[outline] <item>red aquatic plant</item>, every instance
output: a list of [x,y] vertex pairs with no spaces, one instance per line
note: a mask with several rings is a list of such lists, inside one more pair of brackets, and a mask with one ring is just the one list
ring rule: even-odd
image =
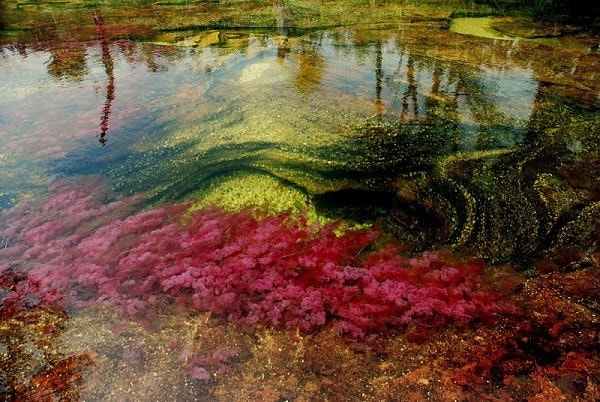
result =
[[79,354],[70,356],[62,360],[53,363],[51,367],[35,375],[23,383],[17,384],[14,388],[14,395],[9,395],[3,394],[4,397],[9,396],[6,400],[25,401],[48,401],[55,400],[70,401],[79,400],[80,395],[80,386],[83,381],[85,374],[94,364],[90,355],[86,354]]
[[210,311],[238,323],[271,325],[276,327],[314,331],[332,320],[341,333],[360,339],[388,330],[418,323],[433,328],[451,324],[464,325],[475,320],[488,320],[499,314],[515,312],[515,308],[499,299],[491,292],[480,289],[482,263],[475,261],[462,262],[448,252],[436,251],[408,257],[392,246],[371,249],[379,234],[375,229],[347,231],[342,235],[336,235],[339,224],[318,225],[288,214],[258,218],[250,211],[231,213],[216,209],[205,209],[188,216],[188,204],[165,205],[133,214],[130,209],[139,199],[134,197],[106,202],[107,195],[100,185],[60,182],[51,189],[48,198],[35,208],[23,206],[6,212],[0,236],[8,240],[7,246],[0,254],[0,275],[19,273],[21,279],[5,292],[2,308],[7,310],[28,307],[37,303],[82,306],[100,302],[118,306],[131,316],[140,317],[169,305]]

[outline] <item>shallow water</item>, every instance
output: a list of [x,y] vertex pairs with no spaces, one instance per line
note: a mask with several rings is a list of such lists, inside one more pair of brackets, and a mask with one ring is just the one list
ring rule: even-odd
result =
[[[2,233],[2,295],[5,310],[14,287],[28,275],[73,275],[75,286],[68,280],[22,302],[23,312],[4,313],[2,367],[16,363],[21,371],[3,373],[5,393],[35,398],[38,392],[68,392],[42,382],[40,375],[67,373],[67,388],[76,398],[106,400],[173,398],[227,399],[354,398],[357,392],[374,399],[396,395],[392,383],[405,391],[419,384],[442,398],[463,395],[460,387],[441,392],[448,377],[432,370],[438,349],[443,350],[454,338],[494,340],[496,327],[464,326],[451,315],[433,323],[417,317],[442,332],[426,351],[405,338],[407,325],[391,320],[365,336],[341,326],[355,319],[329,308],[326,322],[299,332],[284,319],[260,322],[253,330],[246,328],[251,319],[212,304],[206,309],[171,309],[186,292],[161,301],[154,288],[142,299],[160,313],[141,319],[122,282],[120,296],[81,289],[94,274],[68,273],[85,264],[119,264],[139,246],[131,239],[164,231],[173,218],[188,219],[174,211],[147,230],[139,213],[188,200],[191,211],[203,211],[213,204],[234,214],[248,207],[257,209],[259,218],[279,213],[305,214],[309,223],[342,220],[341,240],[349,227],[377,227],[382,242],[397,241],[412,253],[447,247],[462,256],[483,258],[488,274],[519,281],[515,289],[496,278],[496,287],[516,305],[548,301],[534,292],[552,274],[592,275],[598,268],[600,141],[600,55],[593,37],[570,37],[561,41],[497,40],[451,32],[427,21],[384,30],[340,29],[307,33],[256,31],[189,31],[157,34],[142,41],[114,39],[100,28],[97,41],[3,45],[0,60],[0,169],[0,206],[4,211]],[[585,311],[575,326],[598,336],[597,303],[581,301],[595,298],[597,287],[571,291]],[[380,351],[358,352],[346,345],[348,332],[355,346],[371,336],[389,338]],[[576,344],[562,354],[583,359],[590,368],[600,363],[587,345]],[[130,224],[139,233],[126,232],[105,249],[97,233]],[[78,293],[63,309],[48,308],[48,293]],[[503,384],[514,395],[536,396],[535,386],[522,379],[520,385]],[[531,373],[530,359],[515,371],[503,367],[504,379]],[[139,257],[141,265],[153,253],[180,253],[159,245]],[[575,391],[565,386],[559,392],[591,395],[590,387]],[[392,363],[405,349],[413,351],[403,362]],[[541,396],[551,395],[547,383],[541,382]],[[321,365],[316,357],[325,351],[329,354]],[[345,392],[331,384],[336,375]],[[410,323],[408,333],[424,330]],[[96,296],[104,304],[88,305]],[[52,335],[41,345],[42,333]]]
[[[366,155],[327,155],[326,149],[341,143],[343,148],[354,137],[363,135],[364,124],[404,123],[408,126],[447,125],[454,133],[440,140],[445,148],[438,151],[446,156],[457,151],[509,148],[521,142],[533,109],[538,83],[530,66],[523,67],[510,61],[509,54],[519,43],[504,45],[507,55],[499,66],[462,65],[462,61],[437,60],[425,54],[414,53],[401,41],[406,32],[353,32],[342,30],[293,38],[256,33],[219,33],[223,43],[197,48],[198,42],[219,32],[181,34],[174,44],[120,42],[110,46],[112,84],[110,100],[107,95],[109,81],[99,45],[91,44],[77,49],[77,67],[50,69],[59,62],[51,52],[5,48],[3,52],[3,92],[12,95],[3,98],[2,115],[5,150],[21,163],[48,161],[45,171],[31,165],[30,173],[51,179],[60,173],[77,174],[108,172],[114,181],[122,180],[118,169],[135,169],[121,159],[135,160],[135,166],[152,165],[152,169],[180,169],[183,175],[190,156],[210,152],[221,158],[219,150],[230,147],[228,159],[241,159],[248,154],[243,148],[259,147],[267,156],[283,159],[273,163],[286,167],[286,159],[295,163],[312,160],[348,165],[358,164],[357,169],[370,170]],[[138,190],[156,190],[162,183],[147,183],[136,178]],[[170,155],[156,160],[149,155],[159,150]],[[424,156],[399,155],[409,163]],[[378,154],[378,164],[395,163]],[[100,136],[107,143],[102,147],[92,138]],[[313,182],[298,182],[304,187],[321,186]],[[493,52],[494,45],[486,45],[480,51]],[[106,129],[101,128],[103,118],[108,122]],[[128,173],[143,174],[142,168]],[[28,182],[26,174],[18,182]]]

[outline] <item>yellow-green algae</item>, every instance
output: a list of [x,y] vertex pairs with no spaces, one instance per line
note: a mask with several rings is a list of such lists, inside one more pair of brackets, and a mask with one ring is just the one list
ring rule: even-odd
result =
[[483,38],[492,39],[510,40],[515,38],[504,34],[495,29],[493,26],[497,19],[496,17],[463,17],[451,19],[450,30],[456,33],[475,36]]
[[190,195],[190,199],[195,201],[195,205],[190,208],[190,213],[208,206],[218,206],[232,212],[238,212],[249,207],[255,208],[262,211],[267,211],[271,214],[278,214],[286,212],[292,212],[297,213],[302,212],[315,219],[317,214],[307,194],[300,189],[286,185],[280,180],[265,174],[245,172],[237,173],[211,181]]
[[[318,213],[309,195],[303,190],[272,176],[266,174],[249,172],[237,172],[230,175],[227,175],[211,180],[188,197],[194,203],[188,210],[189,215],[206,208],[216,207],[232,212],[238,212],[249,209],[258,216],[272,216],[288,212],[292,217],[304,217],[308,224],[317,223],[324,225],[334,220]],[[360,224],[349,221],[342,221],[335,232],[339,236],[347,230],[371,227],[369,223]]]

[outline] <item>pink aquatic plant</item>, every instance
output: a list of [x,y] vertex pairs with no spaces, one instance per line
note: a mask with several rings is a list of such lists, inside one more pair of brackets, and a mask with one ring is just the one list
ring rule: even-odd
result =
[[13,285],[5,289],[2,310],[11,311],[37,304],[82,307],[99,302],[117,306],[132,317],[143,318],[149,314],[173,305],[191,309],[209,311],[236,323],[271,325],[275,327],[314,331],[332,320],[340,333],[360,339],[417,322],[427,326],[464,325],[475,320],[488,320],[499,314],[515,313],[515,307],[497,298],[492,292],[480,290],[482,265],[479,261],[461,262],[448,252],[436,251],[408,257],[391,245],[374,250],[373,244],[380,234],[374,229],[349,231],[336,236],[337,222],[322,226],[288,214],[258,218],[250,211],[231,213],[216,209],[206,209],[189,216],[186,203],[161,206],[132,214],[140,198],[132,197],[106,202],[110,195],[98,181],[80,183],[62,181],[52,187],[47,198],[36,207],[24,205],[5,212],[0,237],[8,240],[6,248],[0,252],[0,278],[12,276]]
[[199,366],[195,366],[190,369],[190,377],[196,380],[201,381],[206,381],[210,380],[211,377],[209,372],[203,367]]

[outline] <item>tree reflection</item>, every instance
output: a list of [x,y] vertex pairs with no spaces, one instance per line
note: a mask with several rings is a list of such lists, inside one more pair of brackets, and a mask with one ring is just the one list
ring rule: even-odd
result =
[[[55,20],[49,20],[44,23],[37,25],[32,29],[32,36],[36,41],[38,47],[47,48],[52,56],[47,64],[47,70],[50,75],[57,79],[64,79],[77,82],[82,80],[83,75],[87,72],[86,59],[86,44],[80,41],[68,34],[60,33]],[[25,47],[21,44],[20,46],[24,52]]]
[[[455,143],[451,145],[453,150],[457,146],[466,150],[480,150],[514,146],[521,141],[533,97],[534,88],[530,70],[517,68],[514,73],[508,70],[465,65],[424,57],[407,45],[400,43],[396,44],[394,51],[388,53],[382,52],[382,42],[380,38],[374,46],[375,91],[376,95],[375,112],[379,119],[384,117],[403,124],[415,124],[428,126],[440,124],[452,127]],[[513,102],[523,107],[511,108],[508,102]],[[396,68],[388,67],[395,64]],[[388,41],[390,47],[392,42]]]
[[321,78],[325,65],[325,61],[320,52],[322,37],[319,36],[318,40],[309,42],[305,41],[302,41],[300,50],[298,70],[295,82],[296,86],[302,95],[306,95],[321,85]]
[[114,64],[110,53],[108,40],[106,34],[106,29],[102,15],[98,11],[94,11],[93,16],[94,21],[97,27],[102,53],[102,60],[107,76],[107,83],[106,100],[102,112],[100,126],[101,133],[100,134],[99,142],[104,146],[107,141],[106,137],[109,127],[109,118],[111,111],[112,102],[115,97],[114,74]]
[[[418,121],[419,115],[417,93],[417,82],[415,78],[415,72],[414,59],[409,52],[408,55],[406,69],[407,86],[402,97],[402,109],[400,115],[400,120],[403,122]],[[412,117],[410,110],[412,106]]]
[[69,79],[75,81],[80,81],[87,70],[85,61],[86,53],[86,46],[74,40],[69,40],[64,42],[61,46],[51,49],[52,58],[47,67],[49,74],[60,79]]
[[449,139],[451,139],[447,145],[449,152],[456,152],[460,141],[460,132],[458,102],[460,93],[458,87],[452,85],[453,79],[450,77],[444,86],[444,75],[452,76],[444,67],[443,63],[438,60],[433,61],[431,90],[427,95],[425,101],[425,115],[422,122],[429,127],[439,123],[442,118],[445,122],[445,126]]
[[376,58],[375,63],[375,68],[376,84],[375,88],[376,96],[376,115],[380,120],[383,114],[382,91],[382,80],[383,76],[382,69],[382,46],[381,41],[377,41],[375,45],[375,54]]

